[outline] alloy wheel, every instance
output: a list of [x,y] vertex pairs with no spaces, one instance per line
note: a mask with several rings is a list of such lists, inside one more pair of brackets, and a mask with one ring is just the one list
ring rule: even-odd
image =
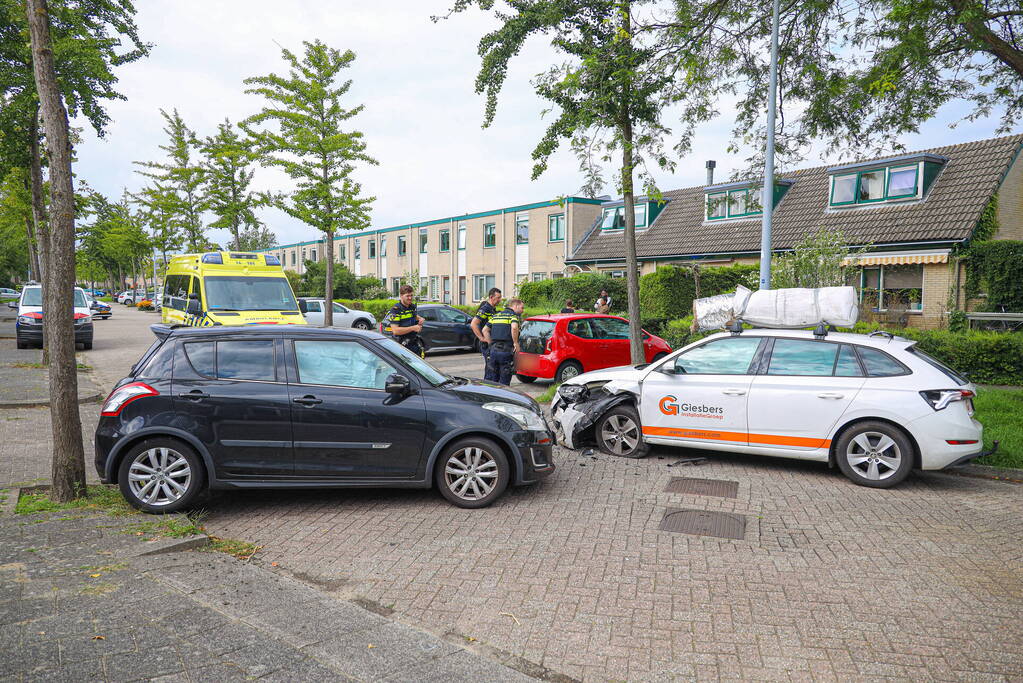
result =
[[156,447],[144,451],[136,456],[129,469],[128,482],[131,491],[138,501],[153,506],[166,506],[176,502],[188,492],[192,479],[192,473],[188,462],[182,454],[171,448],[165,447]]
[[635,450],[640,441],[639,429],[635,422],[627,416],[618,414],[610,416],[603,424],[601,428],[601,438],[607,449],[615,455],[626,455]]
[[481,500],[492,492],[497,484],[499,473],[497,462],[493,456],[481,447],[467,447],[451,455],[445,467],[445,482],[451,492],[460,498],[467,500]]
[[850,441],[845,454],[846,459],[851,468],[858,474],[868,480],[879,481],[887,479],[896,473],[902,463],[902,453],[897,443],[890,437],[884,433],[873,431],[866,431],[857,435]]

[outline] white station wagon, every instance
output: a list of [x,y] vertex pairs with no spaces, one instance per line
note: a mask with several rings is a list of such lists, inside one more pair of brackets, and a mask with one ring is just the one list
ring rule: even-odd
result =
[[982,455],[982,425],[973,418],[974,384],[915,347],[915,342],[880,332],[867,335],[753,328],[739,334],[719,333],[682,348],[656,363],[586,372],[562,385],[551,407],[561,440],[569,447],[595,442],[604,452],[625,457],[643,457],[654,444],[804,459],[836,464],[849,479],[860,485],[885,488],[901,483],[913,469],[936,470],[963,464]]

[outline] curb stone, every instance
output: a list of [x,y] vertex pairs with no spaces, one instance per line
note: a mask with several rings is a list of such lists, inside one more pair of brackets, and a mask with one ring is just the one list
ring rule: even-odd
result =
[[1023,483],[1023,469],[1004,468],[982,465],[971,464],[958,468],[950,469],[945,471],[946,474],[965,477],[989,479],[1014,483]]

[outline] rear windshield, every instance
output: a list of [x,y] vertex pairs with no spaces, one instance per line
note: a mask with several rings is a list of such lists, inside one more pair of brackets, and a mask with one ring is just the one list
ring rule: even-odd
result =
[[531,320],[526,320],[522,325],[519,336],[519,344],[522,351],[530,353],[540,354],[544,353],[547,342],[553,333],[555,328],[555,323],[551,321]]
[[966,384],[970,381],[938,360],[918,348],[914,345],[906,349],[940,371],[961,386]]
[[204,280],[207,311],[252,311],[275,310],[298,310],[298,306],[287,279],[279,277],[213,276],[206,276]]

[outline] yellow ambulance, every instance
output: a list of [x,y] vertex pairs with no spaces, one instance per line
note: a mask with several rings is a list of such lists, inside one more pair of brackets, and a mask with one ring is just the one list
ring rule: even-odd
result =
[[242,252],[215,251],[202,254],[191,254],[176,256],[170,260],[164,280],[162,306],[162,321],[167,324],[193,326],[270,324],[306,324],[293,291],[277,257],[269,254]]

